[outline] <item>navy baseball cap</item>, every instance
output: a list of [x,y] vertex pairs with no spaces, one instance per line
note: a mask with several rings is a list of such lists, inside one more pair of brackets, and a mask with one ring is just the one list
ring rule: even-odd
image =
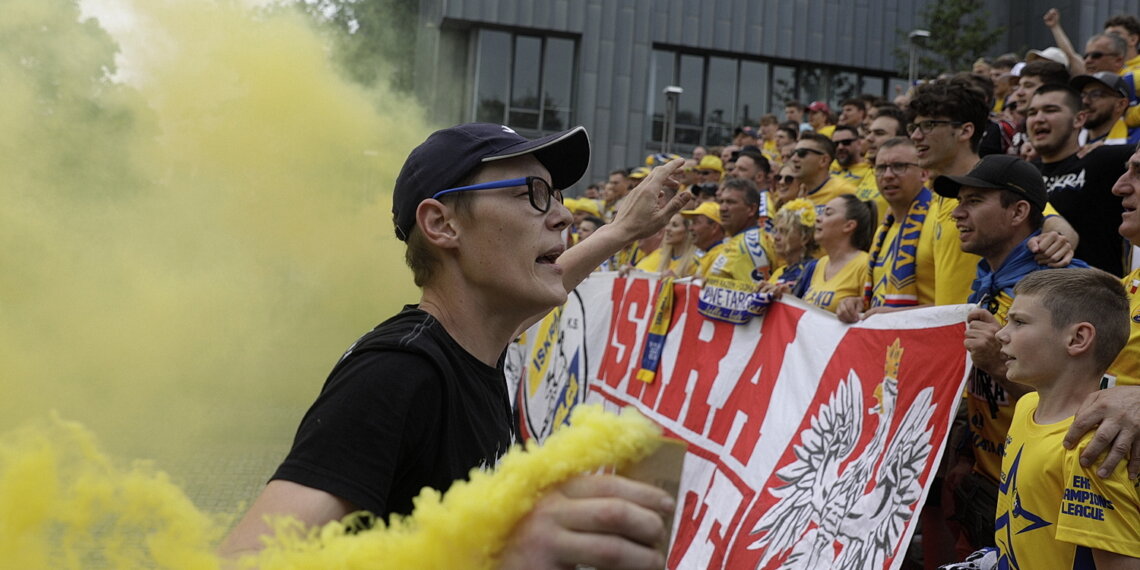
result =
[[1010,190],[1021,195],[1039,211],[1043,211],[1046,205],[1048,196],[1042,175],[1034,166],[1018,157],[1010,155],[992,154],[982,158],[969,173],[963,176],[938,176],[933,183],[933,190],[940,195],[950,198],[958,198],[959,191],[963,186],[977,188],[999,190]]
[[493,161],[531,154],[550,172],[552,186],[557,189],[565,189],[577,182],[585,173],[589,164],[590,146],[588,134],[582,126],[533,140],[526,139],[507,126],[488,123],[470,123],[436,131],[410,153],[396,180],[393,198],[393,215],[397,238],[405,241],[415,225],[415,213],[420,202],[443,190],[456,187],[480,166]]

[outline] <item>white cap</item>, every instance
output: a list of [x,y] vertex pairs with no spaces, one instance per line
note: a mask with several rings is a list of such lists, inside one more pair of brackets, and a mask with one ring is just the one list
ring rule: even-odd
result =
[[1044,59],[1056,62],[1062,64],[1068,71],[1069,67],[1069,60],[1065,53],[1058,47],[1049,47],[1042,50],[1029,50],[1026,56],[1026,61],[1029,62],[1038,59]]

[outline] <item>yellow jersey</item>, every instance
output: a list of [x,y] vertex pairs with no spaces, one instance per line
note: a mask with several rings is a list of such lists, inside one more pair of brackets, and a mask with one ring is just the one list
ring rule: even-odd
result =
[[828,179],[822,184],[814,190],[810,190],[805,197],[812,202],[816,206],[817,216],[822,214],[824,208],[828,202],[837,197],[846,194],[856,194],[856,186],[849,181],[838,177],[829,175]]
[[1122,278],[1122,280],[1130,301],[1130,336],[1127,343],[1108,370],[1109,375],[1115,376],[1115,383],[1121,385],[1135,385],[1140,384],[1140,268]]
[[827,255],[819,259],[812,273],[810,282],[803,296],[804,300],[821,308],[834,313],[842,299],[854,296],[862,297],[864,287],[869,270],[869,254],[865,252],[860,252],[828,280],[825,276],[830,260]]
[[1090,549],[1102,550],[1133,557],[1140,557],[1140,496],[1135,483],[1129,481],[1125,465],[1118,465],[1108,478],[1101,479],[1092,468],[1081,467],[1078,457],[1093,435],[1089,433],[1074,450],[1064,450],[1062,441],[1072,422],[1072,418],[1052,424],[1038,424],[1033,417],[1039,401],[1037,392],[1024,395],[1018,405],[1009,432],[1003,461],[995,522],[995,539],[1000,551],[999,568],[1093,568]]
[[749,281],[756,284],[764,282],[770,274],[771,269],[768,255],[764,248],[762,235],[764,231],[759,227],[752,227],[735,235],[726,242],[721,252],[711,265],[706,275],[710,276],[743,281]]
[[[680,272],[681,267],[686,261],[685,256],[673,256],[665,268],[666,269],[673,272],[675,277],[679,278],[694,275],[698,269],[698,262],[694,255],[690,253],[688,256],[693,258],[687,265],[686,271]],[[641,271],[652,273],[662,273],[662,262],[663,248],[658,248],[644,258],[636,264],[635,268]]]
[[977,275],[977,268],[980,256],[962,251],[957,227],[951,215],[958,202],[956,199],[948,198],[935,194],[932,199],[926,223],[933,221],[935,225],[933,237],[935,269],[935,305],[949,305],[966,303],[971,293],[971,286]]

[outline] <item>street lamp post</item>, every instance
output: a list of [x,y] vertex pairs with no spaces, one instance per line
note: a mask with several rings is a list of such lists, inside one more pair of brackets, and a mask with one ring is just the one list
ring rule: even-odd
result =
[[908,84],[913,87],[917,78],[917,49],[920,45],[921,40],[931,37],[931,31],[920,29],[915,29],[908,34],[910,46],[909,69]]

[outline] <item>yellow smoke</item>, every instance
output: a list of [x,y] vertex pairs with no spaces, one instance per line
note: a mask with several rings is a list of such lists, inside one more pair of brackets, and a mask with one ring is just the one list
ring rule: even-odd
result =
[[[0,552],[5,568],[86,569],[104,567],[126,570],[155,567],[176,570],[215,570],[222,565],[210,549],[223,530],[219,520],[203,515],[167,477],[143,462],[122,470],[101,455],[91,434],[78,425],[55,420],[29,426],[0,441]],[[264,551],[240,560],[240,568],[279,569],[452,568],[491,568],[517,522],[526,515],[545,489],[576,474],[608,466],[626,466],[648,455],[661,443],[659,427],[632,409],[620,417],[603,412],[601,406],[580,406],[572,413],[571,426],[552,435],[542,448],[511,449],[493,473],[472,470],[469,481],[459,481],[444,495],[427,488],[415,499],[416,510],[409,518],[394,517],[389,526],[349,535],[344,524],[333,522],[320,529],[300,529],[293,520],[274,520],[277,532]]]
[[[302,16],[284,7],[253,10],[222,0],[147,0],[125,5],[135,24],[112,37],[94,20],[81,21],[76,0],[5,0],[0,26],[0,298],[0,433],[44,421],[52,410],[93,430],[113,456],[150,459],[207,510],[233,512],[260,487],[290,443],[293,430],[337,357],[358,336],[417,296],[390,221],[390,189],[404,157],[429,131],[417,106],[381,89],[366,90],[345,81],[329,62],[327,45]],[[0,493],[35,494],[40,487],[27,481]],[[14,551],[0,549],[5,564]],[[117,76],[116,61],[128,65]]]

